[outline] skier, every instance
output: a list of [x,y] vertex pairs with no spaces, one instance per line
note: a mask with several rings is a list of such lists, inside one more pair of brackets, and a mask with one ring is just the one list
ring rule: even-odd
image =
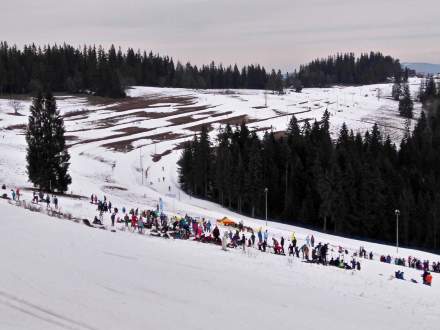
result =
[[115,224],[115,213],[112,213],[111,216],[111,222],[113,228]]
[[141,216],[139,216],[138,223],[138,230],[140,234],[143,234],[143,226],[144,228],[143,220]]
[[137,219],[136,215],[133,212],[131,220],[131,227],[133,230],[134,231],[136,227]]
[[281,250],[283,254],[285,253],[284,249],[284,245],[285,241],[284,242],[284,237],[281,237],[280,244],[281,246]]
[[312,248],[314,247],[315,240],[313,235],[311,235],[311,239],[310,240]]
[[95,216],[93,221],[93,225],[94,224],[102,225],[102,222],[96,217],[98,216]]
[[264,241],[267,245],[268,236],[268,232],[269,231],[265,230],[264,235]]
[[217,241],[218,240],[220,236],[220,232],[217,226],[216,225],[212,233],[214,238]]
[[226,230],[223,235],[222,242],[222,249],[223,251],[227,251],[227,246],[228,234]]
[[294,247],[296,246],[296,241],[295,232],[292,232],[291,237],[291,241]]
[[39,204],[38,203],[38,197],[35,191],[33,193],[33,201],[32,199],[33,203]]
[[58,209],[58,200],[56,196],[54,196],[53,201],[55,208],[56,209]]
[[273,242],[273,249],[275,254],[281,254],[281,247],[278,242],[275,238],[272,238]]
[[424,273],[422,275],[423,280],[423,284],[430,286],[431,286],[432,280],[432,276],[429,271],[424,271]]
[[129,218],[128,214],[125,214],[124,219],[125,223],[125,227],[128,228],[129,222]]
[[15,192],[12,188],[11,190],[11,194],[12,200],[14,200],[15,202],[16,194]]
[[258,240],[260,245],[262,242],[262,236],[261,227],[258,231],[257,236],[258,234]]
[[256,238],[254,233],[252,230],[251,238],[252,246],[256,245],[255,244],[255,238]]

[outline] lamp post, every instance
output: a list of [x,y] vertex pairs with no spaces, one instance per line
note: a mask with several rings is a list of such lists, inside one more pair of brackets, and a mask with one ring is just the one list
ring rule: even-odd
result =
[[143,159],[142,150],[142,145],[139,149],[140,153],[140,168],[141,176],[142,186],[144,183],[144,177],[143,168],[143,164],[142,157]]
[[267,186],[264,190],[265,194],[265,212],[266,228],[267,226],[268,214],[267,199],[268,189]]
[[396,219],[396,247],[397,253],[398,255],[399,241],[399,220],[400,210],[396,209],[395,211]]

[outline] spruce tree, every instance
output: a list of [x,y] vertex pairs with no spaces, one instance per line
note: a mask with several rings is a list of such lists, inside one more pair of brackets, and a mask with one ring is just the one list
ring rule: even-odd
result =
[[402,93],[402,90],[400,82],[396,81],[395,81],[392,87],[392,95],[391,93],[392,98],[396,101],[399,101],[400,97]]
[[411,98],[410,92],[408,84],[404,84],[403,93],[402,97],[399,101],[399,111],[400,115],[406,118],[413,118],[413,102]]
[[63,119],[60,115],[56,105],[56,101],[51,93],[47,93],[44,98],[41,93],[34,99],[30,109],[31,113],[28,124],[26,133],[27,149],[27,169],[29,180],[37,187],[42,190],[51,192],[52,191],[65,192],[71,182],[71,178],[68,172],[70,156],[66,147],[64,135],[65,131]]

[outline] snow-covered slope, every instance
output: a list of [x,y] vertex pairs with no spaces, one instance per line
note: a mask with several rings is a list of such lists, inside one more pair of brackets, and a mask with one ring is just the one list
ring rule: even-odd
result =
[[[269,237],[289,237],[294,230],[301,245],[311,232],[319,242],[330,243],[333,256],[340,245],[352,253],[362,247],[375,253],[375,261],[362,261],[362,271],[354,273],[307,264],[253,250],[246,254],[239,251],[222,252],[218,247],[189,242],[161,240],[118,231],[111,233],[25,211],[0,202],[3,226],[0,231],[0,246],[2,265],[0,273],[0,329],[46,329],[53,328],[84,329],[197,328],[259,329],[265,327],[286,327],[342,329],[436,329],[439,321],[438,276],[434,273],[434,285],[431,289],[419,284],[388,279],[398,267],[379,263],[379,255],[396,255],[395,248],[322,234],[300,228],[269,222]],[[61,197],[61,209],[78,217],[93,217],[97,210],[87,201],[90,194],[106,195],[118,208],[153,208],[162,197],[167,213],[204,217],[213,221],[226,215],[253,228],[265,227],[264,221],[238,215],[213,203],[192,198],[180,190],[177,183],[177,165],[181,143],[196,134],[202,124],[209,124],[214,130],[227,122],[238,125],[244,119],[261,134],[265,129],[284,130],[292,113],[300,120],[320,119],[325,109],[330,110],[332,131],[336,133],[344,121],[355,131],[369,129],[375,121],[397,142],[401,138],[408,123],[397,115],[397,103],[389,99],[391,85],[379,85],[306,90],[281,96],[268,94],[266,109],[264,91],[202,91],[137,87],[128,91],[133,98],[116,103],[96,98],[61,96],[57,98],[59,109],[64,116],[70,148],[72,184],[70,193],[84,197]],[[19,116],[13,115],[7,100],[0,100],[0,184],[5,183],[10,188],[20,187],[26,201],[31,199],[25,168],[26,145],[23,134],[30,100],[24,100],[25,107]],[[399,257],[413,256],[438,262],[438,256],[418,251],[399,249]],[[420,272],[404,268],[407,278],[420,279]],[[419,81],[415,79],[410,82],[413,94],[418,89]]]
[[[396,267],[374,261],[364,261],[362,271],[355,272],[303,263],[296,259],[253,251],[245,254],[239,250],[222,251],[219,247],[196,242],[167,240],[123,232],[112,233],[57,219],[11,206],[0,200],[2,223],[0,234],[1,278],[0,299],[0,329],[259,329],[276,328],[323,329],[437,329],[439,320],[439,286],[428,287],[406,281],[390,280],[389,275]],[[419,273],[405,269],[407,275],[418,279]]]

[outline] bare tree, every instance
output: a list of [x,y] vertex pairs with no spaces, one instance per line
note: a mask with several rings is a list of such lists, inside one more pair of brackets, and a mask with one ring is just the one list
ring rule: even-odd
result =
[[9,102],[9,106],[14,109],[14,113],[17,115],[21,109],[22,110],[24,107],[24,105],[20,101],[15,99],[11,99]]

